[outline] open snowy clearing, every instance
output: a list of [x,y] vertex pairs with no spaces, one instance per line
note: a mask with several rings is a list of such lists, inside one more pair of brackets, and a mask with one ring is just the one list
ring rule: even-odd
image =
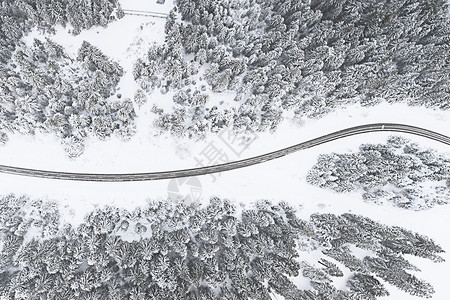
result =
[[[390,134],[383,132],[350,137],[293,154],[273,161],[243,169],[226,172],[214,177],[207,175],[199,177],[203,189],[199,201],[206,202],[212,195],[230,199],[234,203],[246,205],[260,199],[267,199],[275,202],[284,200],[296,207],[301,217],[307,219],[314,212],[339,214],[349,212],[360,214],[389,225],[401,226],[428,236],[434,239],[445,249],[450,249],[450,238],[435,228],[448,228],[450,224],[450,206],[441,206],[425,211],[413,212],[389,206],[381,206],[363,202],[359,192],[340,194],[314,187],[306,183],[305,177],[320,153],[356,151],[361,143],[383,143]],[[129,209],[144,205],[148,199],[167,199],[169,180],[128,183],[99,183],[59,181],[20,177],[2,174],[0,178],[3,194],[19,191],[37,198],[56,200],[65,208],[62,212],[66,221],[76,224],[82,221],[83,215],[94,208],[106,205],[112,205]],[[443,256],[447,262],[438,264],[419,258],[411,258],[421,269],[420,277],[433,284],[436,289],[435,299],[445,299],[445,295],[450,292],[447,285],[440,279],[449,267],[450,256],[447,251]],[[281,128],[276,134],[262,134],[247,151],[256,153],[255,144],[268,145],[267,150],[278,146],[270,141],[277,140],[290,141],[293,130]],[[156,152],[154,147],[152,155],[158,156],[162,167],[171,148],[174,158],[170,165],[178,167],[175,161],[189,165],[193,161],[191,157],[180,157],[175,151],[176,143],[165,143],[166,149]],[[90,158],[109,172],[124,170],[114,162],[112,153],[110,162],[105,162],[106,152],[97,151],[97,157]],[[424,138],[402,134],[424,147],[431,147],[448,153],[446,146]],[[48,160],[52,160],[58,170],[63,170],[67,160],[62,152],[60,158],[48,156]],[[392,299],[412,299],[414,298],[392,287]],[[42,139],[36,138],[36,144],[49,148],[58,149],[59,145],[57,140],[46,144]],[[74,167],[89,164],[83,156],[76,161],[70,162]],[[136,155],[126,156],[137,165],[139,159]],[[94,142],[91,146],[102,146],[102,142]],[[305,134],[311,135],[310,131],[297,129]],[[436,125],[433,129],[439,131],[443,130]],[[16,159],[28,157],[24,153]],[[90,166],[88,170],[97,171],[94,167]],[[44,148],[36,153],[46,153]],[[3,148],[2,151],[10,149],[12,142],[9,147]],[[108,149],[117,151],[115,146]],[[117,164],[124,166],[120,160]],[[132,149],[136,149],[139,145],[135,145]]]
[[[289,121],[283,122],[275,133],[257,133],[257,137],[239,156],[226,148],[217,136],[211,135],[205,140],[197,142],[187,139],[176,139],[167,135],[155,135],[152,125],[148,117],[149,111],[145,111],[145,107],[138,111],[138,132],[129,142],[123,142],[114,137],[105,142],[92,138],[88,139],[85,152],[81,157],[71,160],[67,159],[66,155],[55,136],[40,134],[33,137],[16,134],[11,136],[7,146],[0,148],[1,164],[21,167],[71,172],[114,173],[149,172],[198,167],[196,158],[211,142],[229,152],[228,160],[236,160],[254,156],[284,148],[322,135],[353,126],[378,122],[400,123],[422,127],[448,136],[450,134],[445,120],[448,113],[429,111],[423,108],[413,108],[400,104],[391,105],[385,104],[370,108],[352,107],[332,114],[323,119],[315,120],[308,120],[303,124],[295,124]],[[364,134],[358,137],[355,144],[375,142],[372,134]],[[425,145],[448,152],[447,146],[425,139]],[[29,154],[29,147],[32,143],[34,151]]]
[[[323,213],[328,212],[337,214],[350,212],[366,216],[389,225],[401,226],[428,236],[434,239],[445,249],[450,249],[450,239],[437,228],[448,228],[450,224],[450,206],[441,206],[425,211],[414,212],[388,206],[381,206],[362,202],[360,193],[339,194],[314,187],[306,183],[305,178],[307,172],[314,163],[318,153],[327,153],[332,151],[343,152],[349,149],[357,150],[358,145],[365,140],[362,135],[300,152],[290,156],[252,167],[223,173],[213,182],[209,175],[200,177],[202,188],[201,202],[212,196],[218,196],[228,198],[234,202],[244,205],[260,199],[268,199],[274,202],[284,200],[296,207],[301,217],[307,219],[309,215],[316,212]],[[75,224],[81,221],[84,214],[95,207],[106,205],[113,205],[129,209],[145,204],[147,198],[164,200],[167,196],[167,186],[169,181],[165,181],[133,183],[98,183],[55,181],[16,177],[2,174],[0,178],[2,187],[2,193],[17,192],[59,201],[64,208],[64,219]],[[435,299],[444,299],[449,290],[442,279],[444,272],[449,269],[449,252],[442,254],[447,262],[436,264],[428,260],[417,258],[409,258],[423,269],[419,276],[433,284],[436,289]],[[370,142],[384,142],[388,134],[384,133],[370,134]],[[392,288],[392,299],[407,299],[414,298]],[[421,146],[430,145],[427,140],[413,137],[414,141],[420,142]]]

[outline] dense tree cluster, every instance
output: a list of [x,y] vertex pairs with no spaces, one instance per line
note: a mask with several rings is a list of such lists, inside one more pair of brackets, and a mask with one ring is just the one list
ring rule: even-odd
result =
[[55,25],[70,25],[74,34],[97,25],[106,26],[121,11],[116,0],[65,1],[53,0],[33,1],[22,0],[18,1],[1,1],[0,12],[0,81],[0,144],[5,144],[8,138],[7,134],[13,132],[32,134],[37,130],[53,132],[59,136],[69,156],[75,157],[81,154],[84,148],[83,141],[89,130],[102,139],[114,132],[125,138],[134,132],[133,122],[134,112],[132,102],[126,101],[111,103],[108,99],[114,91],[123,71],[117,63],[113,62],[93,46],[85,41],[81,47],[77,58],[72,58],[66,55],[62,47],[49,39],[43,40],[35,39],[32,47],[21,42],[21,37],[29,33],[32,28],[48,31],[52,31]]
[[317,163],[312,167],[307,176],[307,181],[312,184],[324,188],[329,188],[339,192],[346,192],[360,189],[364,190],[363,198],[367,201],[380,202],[388,201],[396,206],[408,209],[419,210],[430,208],[434,206],[448,203],[450,196],[450,159],[432,150],[421,149],[418,145],[400,137],[390,137],[386,144],[363,144],[357,153],[345,154],[333,153],[319,156]]
[[[84,222],[76,227],[60,221],[58,207],[55,203],[38,201],[9,195],[0,199],[0,296],[9,299],[265,299],[272,299],[272,295],[280,295],[286,299],[375,299],[388,293],[381,281],[385,281],[413,295],[428,297],[434,292],[432,286],[407,272],[419,270],[405,259],[404,255],[409,254],[440,261],[439,253],[444,251],[430,239],[402,228],[386,226],[364,217],[351,214],[313,214],[309,221],[298,219],[293,208],[285,203],[273,204],[268,201],[261,201],[250,207],[239,210],[227,200],[212,198],[207,206],[167,202],[151,202],[146,206],[130,211],[109,207],[95,210],[86,216]],[[343,277],[342,267],[352,272],[343,291],[333,286],[333,277]],[[302,251],[318,251],[319,261],[302,261]],[[295,277],[302,277],[311,284],[305,291],[291,280]],[[362,257],[352,252],[352,246],[371,254]]]
[[[448,5],[445,0],[419,1],[397,0],[393,1],[365,0],[328,1],[266,0],[228,1],[216,0],[208,1],[184,0],[176,2],[176,9],[171,12],[166,24],[166,44],[150,48],[147,58],[138,60],[133,74],[144,90],[159,88],[164,93],[172,89],[178,100],[174,111],[161,114],[157,125],[164,130],[180,135],[196,136],[219,127],[231,125],[238,131],[275,129],[287,110],[293,111],[296,118],[321,116],[335,109],[349,104],[374,105],[382,101],[405,103],[443,109],[450,109],[449,82],[450,55]],[[238,105],[229,104],[216,111],[207,102],[206,93],[228,92]]]
[[90,131],[100,139],[104,139],[114,133],[124,139],[128,139],[135,131],[133,118],[135,114],[132,101],[107,100],[115,91],[118,82],[123,73],[122,69],[117,63],[109,60],[99,49],[84,41],[78,52],[78,56],[74,59],[65,54],[62,47],[49,39],[42,41],[35,38],[33,46],[29,47],[24,44],[18,45],[11,61],[11,68],[0,68],[0,76],[7,79],[0,83],[0,132],[20,132],[26,134],[34,134],[36,129],[46,132],[52,132],[61,138],[64,147],[70,157],[75,157],[81,154],[84,148],[83,141]]
[[79,34],[81,30],[88,29],[94,26],[107,26],[108,23],[115,19],[123,16],[123,12],[117,0],[89,0],[85,1],[67,0],[2,0],[0,7],[0,35],[2,38],[2,43],[13,45],[25,34],[35,27],[47,31],[53,31],[55,25],[70,26],[73,34]]

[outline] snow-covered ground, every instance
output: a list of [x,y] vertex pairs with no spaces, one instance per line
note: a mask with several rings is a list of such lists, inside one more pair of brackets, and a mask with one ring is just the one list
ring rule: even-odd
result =
[[[306,184],[305,176],[321,153],[357,151],[359,144],[384,142],[390,134],[382,132],[349,137],[302,151],[276,160],[246,168],[222,173],[215,180],[209,175],[199,177],[202,188],[201,201],[205,202],[212,196],[219,196],[243,205],[262,199],[268,199],[275,202],[285,200],[297,207],[301,216],[306,219],[313,213],[339,213],[350,212],[363,215],[388,225],[398,225],[431,237],[446,250],[450,250],[450,238],[446,231],[450,226],[450,205],[436,207],[426,211],[409,211],[389,206],[381,206],[363,202],[360,193],[339,194]],[[144,136],[139,133],[132,141],[125,143],[114,140],[106,142],[90,141],[86,153],[76,160],[68,160],[60,148],[58,141],[48,136],[27,137],[18,135],[12,137],[7,146],[0,149],[1,164],[48,169],[62,171],[117,172],[147,171],[177,169],[196,166],[193,158],[203,149],[207,141],[197,144],[187,141],[178,142],[166,137]],[[13,193],[26,194],[47,199],[58,200],[64,208],[65,220],[74,223],[80,222],[84,214],[96,207],[113,205],[129,209],[146,204],[147,199],[167,199],[169,180],[125,183],[102,183],[47,180],[0,174],[1,194]],[[245,157],[273,150],[352,125],[380,121],[405,123],[422,126],[449,135],[443,114],[398,105],[391,107],[378,107],[374,109],[348,109],[323,119],[306,123],[301,126],[286,123],[274,134],[263,133],[246,151]],[[417,276],[430,282],[436,289],[435,299],[445,299],[450,292],[450,288],[443,279],[450,266],[450,256],[448,252],[443,255],[447,262],[436,264],[425,259],[410,257],[411,261],[419,266],[422,271]],[[449,147],[424,138],[402,134],[424,147],[430,147],[449,154]],[[390,299],[414,299],[392,287]],[[400,112],[410,111],[402,116]]]
[[[360,193],[339,194],[308,185],[305,180],[306,174],[321,153],[356,151],[361,143],[373,143],[384,142],[390,133],[371,133],[342,139],[262,164],[223,173],[213,181],[211,175],[199,176],[203,193],[199,200],[205,202],[212,196],[227,198],[242,205],[261,199],[268,199],[276,202],[284,200],[297,207],[300,215],[306,219],[313,213],[339,213],[350,212],[363,215],[388,225],[398,225],[431,237],[449,252],[443,254],[446,262],[436,264],[428,260],[412,257],[408,258],[423,270],[417,276],[431,283],[436,289],[435,299],[449,299],[450,288],[445,279],[450,266],[450,236],[447,231],[450,226],[450,205],[436,207],[426,211],[408,211],[394,207],[363,203]],[[156,136],[151,126],[153,117],[149,110],[154,103],[163,106],[171,103],[170,94],[162,95],[155,91],[149,98],[148,103],[137,110],[137,134],[128,142],[122,142],[115,138],[102,142],[92,138],[88,139],[85,152],[80,158],[69,160],[55,136],[40,134],[35,136],[11,135],[6,147],[0,148],[0,164],[21,167],[71,172],[114,173],[145,172],[168,170],[196,167],[196,159],[211,141],[217,142],[217,137],[211,136],[204,141],[196,143],[186,139],[178,140],[166,135]],[[59,181],[22,177],[0,174],[0,194],[12,193],[29,195],[36,198],[56,200],[62,205],[66,222],[79,223],[85,213],[98,206],[113,205],[129,209],[145,204],[148,199],[166,199],[168,194],[168,180],[150,182],[106,183]],[[249,157],[279,149],[347,127],[370,123],[381,122],[401,123],[418,126],[450,135],[450,113],[420,108],[409,107],[404,104],[389,105],[385,103],[371,108],[362,108],[357,105],[338,111],[318,120],[308,120],[301,124],[284,121],[275,133],[259,133],[257,139],[238,157],[225,147],[221,149],[233,160]],[[130,70],[135,59],[143,55],[149,44],[164,42],[163,19],[135,16],[126,16],[104,28],[94,28],[75,37],[66,33],[67,29],[59,28],[53,39],[64,46],[70,54],[74,55],[84,39],[98,47],[106,54],[120,63],[125,69]],[[155,1],[121,1],[123,8],[163,12],[168,12],[172,4],[170,0],[161,6]],[[401,134],[425,148],[430,147],[450,155],[449,147],[421,137]],[[123,97],[132,97],[136,87],[129,70],[120,84]],[[393,287],[389,299],[416,299]],[[25,39],[30,42],[38,33],[34,32]]]

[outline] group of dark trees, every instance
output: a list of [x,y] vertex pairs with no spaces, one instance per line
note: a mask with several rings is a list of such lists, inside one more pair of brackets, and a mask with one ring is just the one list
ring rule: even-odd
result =
[[[178,100],[173,111],[161,113],[156,125],[177,135],[200,136],[205,132],[232,125],[236,131],[274,129],[282,119],[284,110],[292,110],[296,118],[321,116],[340,107],[355,103],[368,106],[384,101],[399,102],[449,110],[450,26],[448,15],[448,2],[444,0],[421,1],[396,0],[392,1],[366,0],[325,1],[271,0],[224,1],[219,0],[185,0],[176,2],[176,8],[171,12],[166,24],[166,41],[164,45],[151,47],[146,58],[138,60],[133,73],[143,90],[150,91],[159,87],[163,93],[171,89]],[[228,92],[238,103],[237,107],[228,105],[215,109],[208,105],[206,93]]]
[[0,70],[0,76],[7,79],[0,83],[0,99],[1,103],[0,122],[0,131],[5,132],[20,132],[26,134],[34,134],[36,130],[55,133],[62,141],[64,148],[70,157],[75,157],[81,154],[84,148],[83,142],[89,132],[101,139],[105,139],[114,133],[126,140],[135,132],[134,118],[135,114],[132,100],[108,100],[115,92],[119,80],[123,73],[122,68],[116,63],[107,58],[100,50],[85,41],[79,49],[77,58],[72,58],[65,54],[62,47],[49,39],[42,41],[35,38],[33,46],[29,47],[24,44],[17,46],[11,61],[11,69],[4,68]]
[[106,26],[121,11],[116,0],[67,1],[22,1],[2,1],[0,8],[0,76],[2,80],[0,84],[0,144],[7,142],[7,134],[13,132],[32,134],[37,130],[54,133],[60,137],[69,156],[75,157],[81,154],[84,148],[83,141],[89,132],[103,139],[115,133],[126,139],[134,132],[134,109],[131,101],[112,101],[107,99],[115,92],[119,80],[123,73],[122,68],[103,54],[100,50],[86,42],[82,44],[77,57],[68,57],[62,46],[49,39],[35,39],[33,45],[26,45],[20,38],[34,28],[46,31],[52,31],[55,25],[71,25],[73,34],[96,25]]
[[[433,292],[432,286],[409,273],[419,270],[404,258],[406,254],[427,258],[437,262],[442,260],[437,254],[444,251],[429,238],[398,227],[389,227],[364,217],[352,214],[313,214],[309,221],[298,219],[293,208],[283,202],[277,204],[261,201],[238,212],[235,206],[226,200],[212,198],[207,206],[159,201],[130,211],[107,206],[89,213],[83,222],[75,227],[60,219],[58,206],[52,202],[45,202],[10,195],[0,198],[0,295],[6,299],[242,299],[272,299],[272,295],[280,295],[287,299],[374,299],[388,294],[382,282],[387,282],[411,294],[429,298]],[[335,288],[333,278],[343,276],[342,267],[352,272],[344,289]],[[321,253],[317,261],[302,260],[302,251]],[[298,287],[291,279],[301,276],[311,284],[309,289]],[[354,246],[364,250],[365,256],[353,251]]]
[[88,0],[84,1],[68,0],[2,0],[0,8],[0,31],[4,44],[13,44],[33,28],[37,28],[44,31],[54,31],[54,25],[70,26],[72,34],[79,34],[81,30],[88,29],[94,26],[106,26],[114,19],[123,17],[123,12],[117,0]]
[[[168,112],[155,107],[151,110],[157,114],[156,127],[175,135],[202,138],[208,132],[216,132],[230,125],[236,132],[274,130],[290,110],[296,118],[319,117],[337,108],[358,102],[362,105],[373,105],[382,101],[393,102],[405,101],[409,104],[444,109],[450,108],[449,83],[450,55],[448,5],[445,0],[417,1],[397,0],[393,1],[363,0],[330,1],[262,0],[228,1],[216,0],[178,0],[165,25],[166,40],[164,44],[150,47],[147,57],[137,60],[132,72],[140,87],[133,98],[139,106],[147,101],[147,93],[157,88],[163,93],[173,93],[174,109]],[[68,57],[60,46],[51,41],[36,41],[34,47],[24,45],[21,38],[35,28],[43,32],[53,32],[55,25],[67,26],[73,34],[95,26],[103,26],[124,15],[117,0],[89,0],[85,1],[61,0],[2,0],[0,7],[0,99],[0,144],[6,143],[8,131],[30,133],[39,128],[58,133],[71,157],[82,153],[84,131],[92,131],[102,139],[114,132],[125,138],[134,132],[132,105],[128,100],[113,104],[106,99],[113,93],[123,70],[92,46],[84,44],[77,59]],[[209,102],[212,94],[226,92],[236,102],[215,106]]]
[[387,201],[396,206],[408,209],[421,210],[448,203],[450,196],[450,160],[443,155],[433,150],[424,149],[402,137],[395,136],[389,138],[386,144],[363,144],[357,153],[341,154],[336,153],[320,155],[317,162],[308,173],[307,181],[312,184],[324,188],[329,188],[339,192],[346,192],[360,189],[364,191],[363,198],[367,201],[380,203]]

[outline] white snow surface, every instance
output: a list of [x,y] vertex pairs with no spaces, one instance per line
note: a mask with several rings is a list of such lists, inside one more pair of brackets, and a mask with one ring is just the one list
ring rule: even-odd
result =
[[[426,211],[409,211],[387,205],[382,206],[363,202],[359,192],[341,194],[309,185],[305,179],[307,172],[316,161],[318,155],[322,153],[356,151],[361,143],[383,143],[390,134],[383,132],[349,137],[292,154],[282,158],[246,168],[225,172],[217,176],[215,183],[210,175],[199,176],[202,186],[201,202],[206,203],[211,196],[227,198],[238,205],[247,206],[260,199],[267,199],[276,202],[283,200],[297,208],[301,218],[308,219],[312,213],[333,213],[338,214],[349,212],[362,215],[391,226],[401,226],[432,238],[446,250],[450,251],[450,237],[446,231],[450,226],[450,205],[438,206]],[[196,166],[194,158],[208,142],[194,143],[188,140],[176,141],[166,136],[143,135],[139,130],[137,135],[129,142],[121,142],[115,139],[105,142],[90,140],[85,154],[75,160],[68,160],[55,137],[44,135],[33,137],[14,135],[6,146],[0,149],[0,164],[63,171],[119,173],[179,169]],[[146,203],[147,199],[160,200],[167,198],[169,180],[121,183],[104,183],[48,180],[0,174],[0,193],[28,194],[32,197],[58,201],[63,208],[64,220],[73,224],[80,223],[86,213],[97,207],[112,205],[131,210]],[[398,105],[368,109],[354,108],[344,110],[320,120],[309,121],[302,125],[295,125],[285,121],[275,134],[263,133],[245,152],[246,157],[274,150],[349,126],[379,121],[404,123],[422,126],[449,135],[444,118],[445,114]],[[450,266],[450,254],[443,253],[446,262],[438,263],[415,257],[407,257],[423,271],[416,275],[431,283],[436,289],[435,299],[445,299],[450,293],[450,288],[443,279]],[[430,147],[448,154],[449,147],[425,138],[401,134],[425,148]],[[392,295],[387,299],[413,299],[415,298],[386,284]],[[301,257],[317,257],[315,253],[303,253]],[[391,112],[391,118],[385,112]],[[407,111],[411,113],[399,114]]]
[[[450,287],[445,279],[450,266],[450,234],[450,205],[438,206],[426,211],[409,211],[387,205],[382,206],[363,202],[360,192],[341,194],[311,186],[305,180],[307,172],[316,161],[318,155],[323,153],[357,151],[360,144],[385,142],[390,133],[383,132],[352,136],[268,162],[250,167],[221,173],[213,183],[211,175],[200,176],[202,194],[199,201],[205,204],[212,195],[227,198],[239,205],[245,206],[257,200],[266,199],[276,202],[284,200],[296,207],[300,216],[307,220],[312,213],[333,213],[338,214],[349,212],[362,215],[388,225],[401,226],[432,238],[448,252],[443,254],[446,262],[438,263],[415,257],[407,257],[422,270],[417,276],[431,283],[437,291],[432,299],[449,299]],[[208,136],[206,140],[199,142],[183,139],[175,139],[167,135],[156,136],[151,124],[154,117],[149,110],[153,104],[171,108],[171,95],[154,92],[143,107],[137,110],[137,134],[127,143],[114,138],[104,142],[91,137],[87,141],[85,153],[77,159],[68,159],[56,137],[40,133],[35,136],[11,135],[8,143],[0,149],[0,164],[12,166],[70,172],[121,173],[161,171],[196,167],[195,159],[210,141],[216,141],[218,137]],[[58,201],[62,208],[64,221],[74,224],[80,223],[86,213],[96,207],[111,205],[131,210],[146,203],[147,199],[167,199],[168,180],[144,182],[106,183],[48,180],[0,174],[0,194],[25,194],[31,197]],[[254,156],[283,148],[327,133],[362,124],[384,122],[401,123],[418,126],[450,135],[450,113],[418,107],[410,107],[405,104],[384,104],[368,108],[355,105],[335,112],[319,120],[307,120],[300,124],[285,120],[275,133],[258,133],[258,137],[240,157],[230,155],[233,160]],[[58,28],[56,35],[50,37],[65,47],[68,53],[74,55],[84,39],[102,49],[104,53],[120,63],[128,71],[120,83],[123,98],[132,97],[137,87],[130,73],[133,62],[144,54],[150,44],[164,42],[164,19],[134,16],[126,16],[104,28],[94,28],[74,37],[63,28]],[[163,5],[156,4],[156,0],[148,1],[120,1],[124,9],[168,12],[173,4],[170,0]],[[399,133],[426,148],[433,148],[449,156],[450,147],[425,138]],[[417,299],[385,283],[392,294],[384,299]],[[24,41],[29,42],[40,33],[34,31]],[[305,253],[305,257],[313,255]]]

